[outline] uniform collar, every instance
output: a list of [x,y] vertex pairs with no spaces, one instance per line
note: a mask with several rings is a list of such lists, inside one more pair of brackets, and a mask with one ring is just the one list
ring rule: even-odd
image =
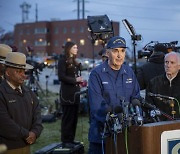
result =
[[[112,70],[110,66],[108,65],[108,61],[105,61],[102,65],[102,72],[112,72]],[[126,68],[124,63],[123,65],[122,63],[122,65],[119,71],[120,71],[119,74],[127,74]]]
[[[11,94],[11,93],[15,93],[15,89],[13,89],[13,87],[10,86],[10,84],[7,81],[6,79],[2,81],[1,85],[4,87],[5,90],[8,93]],[[21,90],[23,92],[26,93],[30,91],[30,89],[22,85],[21,87]],[[15,87],[15,86],[14,86]]]

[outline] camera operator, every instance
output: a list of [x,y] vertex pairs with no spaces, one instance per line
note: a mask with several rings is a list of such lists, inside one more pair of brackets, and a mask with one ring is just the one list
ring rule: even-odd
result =
[[161,43],[159,43],[154,46],[154,50],[152,54],[148,60],[148,62],[139,68],[138,67],[137,73],[137,77],[140,87],[141,90],[147,89],[146,88],[150,80],[156,76],[160,75],[164,73],[164,57],[167,52],[168,54],[167,48]]
[[[149,83],[149,84],[146,90],[146,101],[154,105],[162,111],[166,113],[171,116],[175,115],[174,118],[180,118],[180,108],[179,104],[180,98],[180,72],[179,74],[180,66],[180,53],[176,52],[171,52],[167,54],[166,54],[164,59],[164,63],[165,73],[152,79]],[[160,116],[160,120],[168,120],[166,117],[162,116]],[[163,100],[162,96],[165,96]],[[157,94],[153,96],[152,95],[152,94]]]

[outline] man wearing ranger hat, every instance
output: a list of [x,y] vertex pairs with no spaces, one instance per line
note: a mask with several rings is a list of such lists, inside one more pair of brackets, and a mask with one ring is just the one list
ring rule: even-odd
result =
[[12,52],[12,48],[9,46],[5,44],[0,44],[0,84],[4,78],[4,66],[3,62],[4,64],[4,59],[5,59],[7,54],[10,52]]
[[25,72],[26,69],[31,69],[34,67],[26,63],[26,57],[23,53],[15,52],[10,52],[7,56],[4,62],[5,67],[5,80],[1,83],[0,88],[0,124],[1,122],[0,129],[0,144],[4,144],[8,147],[7,154],[15,154],[13,153],[22,154],[30,154],[30,145],[34,143],[39,136],[43,128],[41,122],[41,115],[39,103],[34,93],[29,89],[25,86],[23,84],[26,77]]
[[140,97],[140,89],[135,75],[132,69],[128,65],[124,64],[126,49],[126,42],[124,38],[116,36],[110,39],[106,46],[106,50],[108,58],[108,60],[94,68],[91,73],[89,79],[88,87],[88,91],[90,111],[90,119],[89,140],[90,144],[89,145],[89,154],[98,154],[103,153],[102,149],[104,150],[101,143],[103,142],[105,143],[103,134],[105,134],[105,126],[104,126],[106,119],[106,114],[109,112],[113,113],[116,107],[122,108],[124,102],[130,102],[134,99]]

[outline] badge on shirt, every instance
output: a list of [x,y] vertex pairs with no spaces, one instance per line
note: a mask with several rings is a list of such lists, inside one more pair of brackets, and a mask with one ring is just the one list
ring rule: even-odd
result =
[[9,103],[15,103],[17,101],[15,100],[9,100]]
[[102,84],[108,84],[108,82],[102,82]]
[[128,78],[127,80],[126,78],[126,83],[132,83],[132,78]]

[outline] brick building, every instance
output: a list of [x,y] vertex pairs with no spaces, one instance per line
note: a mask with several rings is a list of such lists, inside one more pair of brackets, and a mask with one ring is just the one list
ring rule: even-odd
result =
[[[33,54],[39,55],[42,56],[51,55],[55,53],[57,54],[61,54],[63,50],[62,46],[64,45],[66,41],[72,41],[76,42],[78,46],[79,52],[78,56],[81,57],[85,57],[92,58],[94,52],[94,56],[97,57],[98,53],[102,48],[102,41],[96,41],[94,47],[92,44],[92,39],[91,34],[88,30],[88,23],[87,19],[83,19],[81,20],[75,20],[53,21],[44,21],[29,23],[25,23],[17,24],[15,25],[14,34],[14,45],[17,46],[18,50],[21,52],[27,53],[26,47],[29,46],[33,48]],[[119,35],[119,23],[117,22],[113,22],[113,27],[114,35]]]

